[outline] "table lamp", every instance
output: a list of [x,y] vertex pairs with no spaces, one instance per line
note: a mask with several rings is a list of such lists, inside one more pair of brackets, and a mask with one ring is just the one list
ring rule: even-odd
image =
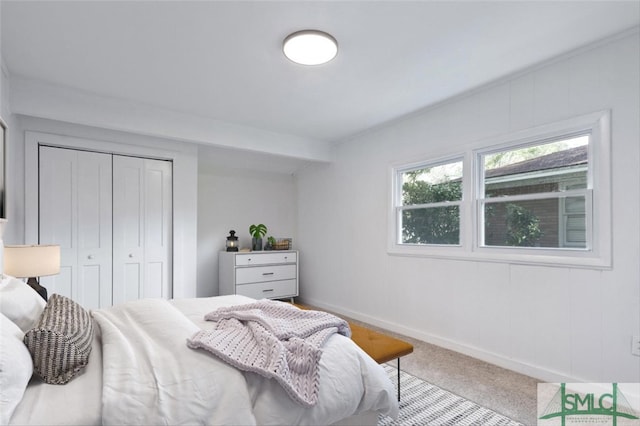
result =
[[4,247],[4,273],[11,276],[19,278],[28,278],[27,284],[33,288],[36,292],[46,300],[48,297],[46,288],[42,287],[39,283],[36,277],[54,275],[60,272],[60,245],[9,245]]

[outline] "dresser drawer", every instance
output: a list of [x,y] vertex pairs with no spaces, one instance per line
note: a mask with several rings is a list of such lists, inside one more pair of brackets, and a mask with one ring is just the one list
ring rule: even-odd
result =
[[267,253],[263,252],[257,253],[239,254],[235,256],[235,262],[236,266],[242,266],[263,265],[272,264],[295,263],[297,262],[297,252],[276,252]]
[[284,280],[252,284],[236,285],[236,293],[242,295],[256,299],[269,298],[283,298],[297,296],[297,279],[292,279],[290,280]]
[[258,283],[259,282],[274,281],[292,279],[296,279],[297,275],[297,266],[295,265],[277,265],[253,267],[239,268],[236,269],[236,284]]

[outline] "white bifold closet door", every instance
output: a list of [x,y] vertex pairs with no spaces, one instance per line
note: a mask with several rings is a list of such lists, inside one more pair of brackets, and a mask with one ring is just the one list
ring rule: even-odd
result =
[[61,273],[55,276],[42,277],[41,281],[51,294],[58,293],[72,298],[88,309],[105,307],[126,301],[146,297],[171,298],[172,288],[172,171],[171,162],[52,147],[40,146],[39,151],[39,238],[40,244],[59,244],[61,248]]
[[42,146],[39,151],[39,239],[41,244],[59,244],[61,251],[61,266],[59,275],[41,278],[41,282],[48,290],[49,294],[57,293],[71,298],[89,309],[112,305],[112,156],[107,154],[48,147]]
[[132,157],[113,156],[113,282],[113,304],[141,298],[170,298],[172,294],[171,278],[172,274],[171,262],[172,196],[172,170],[170,162]]

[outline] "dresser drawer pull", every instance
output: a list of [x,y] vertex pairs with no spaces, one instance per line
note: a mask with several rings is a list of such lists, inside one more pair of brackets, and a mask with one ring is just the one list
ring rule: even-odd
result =
[[273,289],[265,289],[264,288],[263,293],[272,292],[275,290]]
[[264,276],[268,276],[273,275],[275,274],[272,272],[266,272],[261,274]]

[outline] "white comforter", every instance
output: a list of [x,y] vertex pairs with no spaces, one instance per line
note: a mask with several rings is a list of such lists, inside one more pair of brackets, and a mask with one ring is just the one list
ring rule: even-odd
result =
[[[96,382],[83,384],[83,378],[95,376],[95,359],[90,359],[88,371],[68,384],[75,384],[74,393],[85,391],[78,399],[87,399],[86,407],[100,406],[95,402],[96,394],[102,399],[101,414],[83,412],[83,405],[76,407],[68,405],[62,410],[52,412],[46,403],[50,389],[51,402],[60,399],[53,396],[59,386],[36,383],[33,390],[38,399],[29,397],[29,387],[23,401],[39,402],[33,407],[19,406],[11,423],[36,422],[40,419],[47,419],[46,423],[80,424],[91,423],[116,424],[330,424],[356,414],[373,411],[396,417],[398,408],[394,388],[382,368],[357,347],[349,338],[336,334],[326,341],[320,363],[320,386],[318,402],[314,407],[306,408],[292,400],[278,383],[253,373],[242,373],[206,352],[187,348],[186,339],[199,329],[209,328],[213,324],[204,320],[205,314],[219,307],[254,301],[240,296],[176,300],[170,302],[158,299],[136,301],[92,312],[100,328],[102,346],[102,391],[95,392]],[[46,408],[49,414],[39,415],[37,410]]]
[[198,327],[167,301],[159,299],[146,299],[121,305],[107,310],[94,311],[93,315],[102,330],[103,354],[103,407],[102,418],[103,424],[113,425],[132,424],[140,425],[147,424],[191,424],[195,423],[216,424],[255,424],[248,392],[242,373],[202,353],[186,347],[186,338],[198,331]]

